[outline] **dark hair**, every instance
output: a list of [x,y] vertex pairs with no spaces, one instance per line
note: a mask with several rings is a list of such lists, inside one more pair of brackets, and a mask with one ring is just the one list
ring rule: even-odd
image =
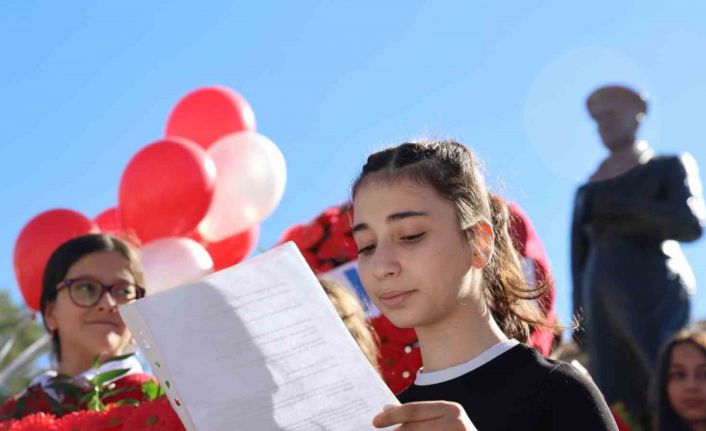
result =
[[323,289],[350,333],[372,366],[378,371],[378,341],[376,337],[375,332],[368,322],[362,306],[356,296],[347,289],[335,281],[319,279],[320,283]]
[[[64,243],[56,249],[50,257],[44,271],[40,301],[40,310],[43,317],[48,303],[56,301],[57,295],[57,285],[64,280],[70,268],[83,257],[92,253],[101,252],[118,252],[125,258],[136,283],[142,286],[144,282],[143,272],[140,261],[136,253],[127,242],[108,234],[88,234],[71,239]],[[57,360],[61,359],[60,341],[58,331],[52,331],[52,348]],[[45,320],[45,328],[50,331]]]
[[698,348],[706,358],[706,332],[703,327],[695,326],[691,328],[684,329],[673,335],[663,347],[659,355],[657,362],[657,366],[653,381],[652,390],[654,409],[654,431],[689,431],[691,428],[673,409],[667,394],[667,386],[669,378],[669,370],[671,365],[672,353],[677,346],[686,344],[690,344]]
[[547,322],[534,302],[547,292],[546,284],[538,287],[529,287],[517,252],[514,247],[509,231],[509,212],[503,200],[493,193],[489,192],[475,156],[466,146],[454,141],[424,141],[405,143],[370,155],[353,187],[353,198],[366,179],[372,175],[377,179],[388,181],[409,180],[432,186],[440,196],[448,200],[454,205],[459,223],[469,239],[473,240],[472,226],[481,220],[485,220],[492,225],[495,238],[493,254],[483,270],[485,303],[496,322],[506,335],[526,343],[529,338],[529,325],[555,328]]

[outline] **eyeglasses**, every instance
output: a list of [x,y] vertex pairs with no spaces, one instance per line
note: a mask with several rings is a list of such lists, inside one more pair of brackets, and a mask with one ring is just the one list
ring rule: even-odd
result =
[[133,283],[122,281],[109,286],[92,279],[77,278],[79,279],[66,279],[58,284],[56,291],[66,288],[68,291],[69,297],[76,306],[87,308],[92,307],[99,303],[106,292],[110,293],[111,296],[118,305],[122,305],[145,296],[145,289]]

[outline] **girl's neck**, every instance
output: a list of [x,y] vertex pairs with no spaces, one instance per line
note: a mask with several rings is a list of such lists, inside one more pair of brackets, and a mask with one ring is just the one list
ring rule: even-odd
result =
[[[68,348],[64,349],[62,345],[61,359],[59,362],[59,367],[58,372],[63,375],[74,377],[87,371],[92,368],[95,355],[91,355],[91,353],[79,351],[75,348]],[[122,354],[122,352],[115,352],[112,356],[116,356]],[[101,355],[101,362],[106,359],[105,355]]]
[[415,328],[419,339],[424,371],[429,372],[444,369],[467,362],[474,358],[489,348],[501,342],[508,340],[507,336],[501,331],[488,311],[484,311],[476,302],[468,299],[467,303],[458,303],[456,309],[441,321],[431,325]]
[[74,352],[68,351],[62,351],[62,356],[59,365],[58,372],[63,375],[74,377],[88,370],[92,367],[92,359],[84,355],[78,355]]

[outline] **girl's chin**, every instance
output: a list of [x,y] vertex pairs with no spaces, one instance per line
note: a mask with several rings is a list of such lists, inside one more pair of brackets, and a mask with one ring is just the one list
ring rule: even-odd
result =
[[113,336],[101,337],[92,339],[89,351],[94,352],[94,356],[99,356],[106,358],[121,355],[127,344],[123,339],[114,335]]
[[401,329],[407,329],[414,328],[419,326],[419,319],[414,316],[410,315],[406,315],[403,313],[398,313],[392,312],[385,314],[388,319],[392,324]]

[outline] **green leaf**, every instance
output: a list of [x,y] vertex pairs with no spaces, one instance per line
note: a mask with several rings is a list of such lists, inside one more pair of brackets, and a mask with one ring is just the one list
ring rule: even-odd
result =
[[100,355],[98,355],[94,357],[92,361],[92,368],[94,369],[98,369],[100,365]]
[[113,357],[110,358],[103,362],[106,363],[120,361],[128,358],[135,355],[135,353],[127,353],[129,354],[125,354]]
[[90,391],[81,397],[79,401],[79,405],[87,404],[89,400],[95,397],[99,394],[94,390],[90,390]]
[[97,374],[92,380],[91,378],[91,383],[96,387],[101,387],[105,383],[124,375],[131,370],[127,367],[126,369],[122,369],[107,371],[103,373]]
[[135,406],[139,406],[140,402],[138,400],[129,398],[126,398],[115,403],[116,406],[121,406],[128,405]]
[[141,387],[144,398],[151,402],[153,400],[164,394],[161,386],[157,382],[150,380],[144,383],[143,383]]
[[101,411],[106,410],[106,407],[102,402],[96,395],[95,397],[91,398],[88,403],[86,408],[90,411]]

